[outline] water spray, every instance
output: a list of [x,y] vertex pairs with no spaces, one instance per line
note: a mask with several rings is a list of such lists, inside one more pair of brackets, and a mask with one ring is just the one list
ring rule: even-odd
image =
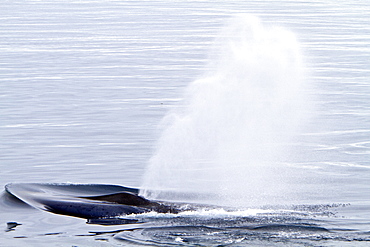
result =
[[169,112],[165,117],[162,124],[163,130],[155,152],[149,163],[144,178],[141,193],[145,197],[158,200],[203,201],[228,205],[240,205],[263,204],[284,200],[284,194],[289,186],[289,172],[282,164],[289,152],[286,144],[295,137],[306,117],[307,99],[305,92],[305,72],[299,45],[293,33],[282,28],[263,25],[258,17],[243,15],[231,19],[221,31],[210,53],[208,64],[202,77],[191,83],[186,89],[184,99],[177,108]]

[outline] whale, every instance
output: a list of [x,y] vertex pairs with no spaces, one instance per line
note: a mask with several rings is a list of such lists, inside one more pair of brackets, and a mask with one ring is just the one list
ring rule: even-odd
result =
[[139,189],[117,185],[101,184],[76,184],[54,183],[12,183],[5,185],[5,191],[9,197],[34,208],[57,214],[72,216],[87,219],[89,223],[109,224],[118,222],[128,223],[135,220],[121,218],[127,215],[149,213],[147,212],[168,213],[176,214],[183,210],[179,204],[149,200],[139,195]]

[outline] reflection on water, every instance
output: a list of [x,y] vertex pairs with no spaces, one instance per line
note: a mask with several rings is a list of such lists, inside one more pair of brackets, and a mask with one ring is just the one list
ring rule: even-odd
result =
[[216,246],[225,244],[246,246],[251,244],[259,246],[274,245],[281,246],[288,243],[294,245],[315,246],[314,242],[323,240],[332,243],[341,243],[347,241],[354,243],[368,242],[370,240],[364,232],[357,232],[352,229],[341,229],[331,225],[334,213],[337,207],[342,207],[342,205],[322,205],[313,207],[305,207],[301,209],[270,210],[261,210],[257,213],[250,210],[234,212],[216,211],[196,213],[196,212],[171,218],[156,216],[154,222],[149,226],[140,226],[135,229],[123,230],[115,236],[115,239],[131,242],[145,244],[190,246],[196,244],[207,246]]

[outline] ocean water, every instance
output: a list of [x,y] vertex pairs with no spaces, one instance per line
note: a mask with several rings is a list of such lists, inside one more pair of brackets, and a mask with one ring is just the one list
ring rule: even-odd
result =
[[[14,208],[0,202],[1,246],[81,246],[173,245],[288,246],[368,246],[370,239],[370,22],[370,4],[366,1],[167,1],[1,1],[0,9],[0,185],[21,182],[60,183],[104,183],[140,187],[150,159],[155,151],[161,132],[158,126],[165,115],[182,101],[186,87],[202,76],[211,57],[209,53],[220,30],[231,17],[240,14],[249,14],[259,17],[265,26],[281,26],[294,33],[299,42],[307,69],[307,94],[311,95],[312,113],[303,132],[289,144],[294,152],[284,161],[285,167],[296,171],[296,177],[289,182],[301,195],[297,204],[288,201],[284,208],[240,208],[231,212],[223,209],[212,209],[175,215],[149,214],[135,217],[143,222],[137,225],[117,226],[87,225],[83,219],[51,214],[24,207]],[[7,221],[21,224],[12,229],[7,228]]]

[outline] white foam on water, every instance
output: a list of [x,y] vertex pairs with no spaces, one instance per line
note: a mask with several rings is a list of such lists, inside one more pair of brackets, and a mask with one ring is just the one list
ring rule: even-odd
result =
[[125,215],[125,218],[145,218],[143,219],[153,218],[157,219],[164,218],[188,217],[216,218],[246,217],[255,216],[262,214],[270,214],[276,211],[265,209],[253,209],[231,210],[226,210],[222,208],[199,208],[201,209],[185,211],[176,214],[170,213],[159,213],[152,211],[147,213],[139,214]]

